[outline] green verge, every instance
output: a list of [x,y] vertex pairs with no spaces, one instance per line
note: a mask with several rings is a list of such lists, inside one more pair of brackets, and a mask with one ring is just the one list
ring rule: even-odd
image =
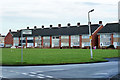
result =
[[118,57],[118,50],[109,50],[103,49],[105,50],[99,49],[93,50],[93,55],[94,59],[92,60],[91,61],[90,54],[90,50],[88,49],[40,49],[36,48],[32,49],[23,49],[23,54],[24,62],[23,64],[19,63],[21,62],[21,49],[17,49],[3,48],[2,51],[2,65],[33,65],[48,64],[59,64],[74,63],[80,63],[93,62],[106,61],[104,58]]

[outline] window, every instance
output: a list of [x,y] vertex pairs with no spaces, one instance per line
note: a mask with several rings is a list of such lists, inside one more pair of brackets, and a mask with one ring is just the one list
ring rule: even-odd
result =
[[61,36],[61,39],[69,39],[69,36]]
[[112,35],[114,36],[112,37],[116,38],[120,38],[120,33],[117,33]]
[[33,37],[27,37],[27,40],[33,40]]
[[19,38],[18,37],[14,37],[14,40],[19,40]]
[[90,42],[82,42],[82,47],[89,46],[90,46]]
[[79,38],[80,40],[79,35],[73,35],[75,36],[71,36],[71,47],[75,46],[79,46],[79,42],[80,44],[79,40]]
[[83,40],[84,39],[89,38],[89,35],[82,35]]

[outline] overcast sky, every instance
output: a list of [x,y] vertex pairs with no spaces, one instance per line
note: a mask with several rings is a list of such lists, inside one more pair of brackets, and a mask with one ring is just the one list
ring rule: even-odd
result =
[[120,0],[1,0],[0,5],[0,33],[6,35],[8,32],[10,28],[12,31],[16,31],[16,30],[25,28],[28,26],[31,28],[33,28],[33,26],[37,26],[39,29],[43,24],[46,28],[47,27],[52,24],[56,28],[58,24],[62,24],[62,26],[66,26],[67,23],[71,23],[71,25],[76,25],[77,21],[81,23],[81,25],[88,24],[87,15],[88,11],[92,9],[95,9],[95,11],[90,14],[92,23],[98,23],[99,21],[103,21],[104,24],[118,21],[118,1]]

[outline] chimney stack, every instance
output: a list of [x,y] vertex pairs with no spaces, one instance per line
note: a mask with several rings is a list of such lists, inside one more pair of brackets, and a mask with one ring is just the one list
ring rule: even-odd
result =
[[66,25],[70,27],[71,24],[69,23]]
[[44,25],[42,25],[42,29],[44,29]]
[[34,26],[34,29],[38,28],[36,27],[38,26]]
[[78,28],[80,26],[80,22],[78,22],[77,24]]
[[19,30],[16,31],[19,32]]
[[50,28],[52,28],[52,25],[50,25]]
[[59,29],[61,26],[61,24],[58,24]]
[[11,29],[9,29],[9,32],[11,32]]
[[99,24],[102,24],[102,21],[99,21]]
[[26,28],[29,29],[29,27]]

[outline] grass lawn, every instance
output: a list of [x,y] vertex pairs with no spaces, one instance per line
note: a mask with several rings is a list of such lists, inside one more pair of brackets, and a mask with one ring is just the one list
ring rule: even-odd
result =
[[[92,60],[91,61],[90,54],[90,50],[88,49],[23,49],[23,53],[24,63],[25,61],[24,65],[31,64],[58,64],[73,63],[77,63],[90,62],[105,61],[107,61],[104,58],[118,57],[118,50],[105,50],[99,49],[93,50],[93,55],[94,59]],[[21,61],[21,49],[15,49],[6,48],[2,49],[2,64],[5,65],[19,65],[22,63],[18,63]],[[0,54],[1,56],[1,52]]]

